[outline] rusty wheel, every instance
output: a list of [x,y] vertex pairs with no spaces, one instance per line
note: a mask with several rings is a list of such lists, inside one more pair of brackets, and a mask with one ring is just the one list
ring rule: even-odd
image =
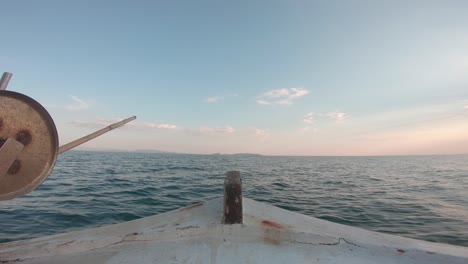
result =
[[57,159],[59,142],[56,127],[51,117],[44,107],[31,98],[20,93],[0,90],[0,141],[9,138],[14,138],[25,146],[9,169],[6,175],[0,179],[0,200],[8,200],[25,194],[30,192],[39,186],[51,173]]

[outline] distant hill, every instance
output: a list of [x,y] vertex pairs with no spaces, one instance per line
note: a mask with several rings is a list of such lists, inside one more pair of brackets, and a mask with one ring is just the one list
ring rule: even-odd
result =
[[210,155],[219,156],[264,156],[260,154],[250,153],[241,153],[227,154],[219,153],[215,153]]
[[223,156],[242,156],[259,157],[264,155],[252,153],[237,153],[229,154],[219,153],[207,154],[187,153],[183,153],[166,151],[158,150],[147,150],[143,149],[127,150],[112,149],[100,148],[79,148],[74,150],[75,151],[82,151],[103,152],[110,152],[137,153],[150,153],[171,154],[177,154],[198,155],[202,155]]
[[158,153],[173,154],[178,154],[175,152],[164,151],[158,150],[134,150],[130,152],[148,153]]
[[113,149],[99,148],[93,149],[95,148],[78,148],[80,149],[76,149],[76,151],[83,151],[102,152],[122,152],[129,153],[127,152],[146,153],[156,153],[173,154],[177,154],[176,152],[172,152],[157,150],[142,150],[138,149],[134,150],[125,150]]

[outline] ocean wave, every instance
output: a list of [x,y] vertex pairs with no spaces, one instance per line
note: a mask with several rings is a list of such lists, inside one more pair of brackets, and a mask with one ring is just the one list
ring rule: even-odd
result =
[[224,172],[235,169],[242,171],[244,196],[289,210],[343,224],[430,241],[468,246],[468,156],[396,157],[262,157],[187,155],[172,155],[143,153],[107,153],[73,151],[60,155],[54,172],[46,182],[32,193],[14,200],[0,202],[0,242],[29,238],[126,221],[165,212],[223,195]]

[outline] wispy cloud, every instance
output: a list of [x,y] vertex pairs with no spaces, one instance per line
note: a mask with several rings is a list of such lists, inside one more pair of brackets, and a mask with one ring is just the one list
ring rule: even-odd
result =
[[301,129],[300,132],[303,133],[313,132],[317,132],[319,130],[315,127],[313,127],[317,121],[318,118],[323,116],[323,114],[314,112],[308,112],[303,119],[303,122],[307,125]]
[[165,129],[176,129],[179,128],[175,125],[171,124],[163,124],[147,123],[142,123],[142,126],[150,128]]
[[[123,118],[108,118],[96,117],[95,120],[90,121],[86,121],[76,120],[69,122],[70,123],[76,125],[76,126],[92,128],[102,128],[123,120]],[[132,121],[125,126],[130,127],[138,128],[159,129],[177,129],[179,128],[175,125],[162,123],[164,124],[160,124],[145,122],[140,122]]]
[[257,100],[257,103],[261,105],[270,105],[273,104],[269,102],[264,100]]
[[86,102],[78,97],[73,95],[69,95],[69,97],[75,102],[72,104],[65,105],[65,107],[64,108],[68,110],[75,111],[88,109],[90,107],[89,103]]
[[[211,127],[207,126],[191,128],[189,127],[180,127],[174,124],[166,123],[162,123],[140,122],[134,121],[127,124],[126,127],[135,129],[140,130],[150,131],[155,130],[170,130],[182,132],[188,132],[192,134],[207,135],[213,135],[232,134],[236,133],[236,129],[231,126],[221,126]],[[68,123],[78,126],[97,129],[98,128],[102,128],[123,120],[123,118],[106,118],[96,117],[95,120],[89,121],[74,120]]]
[[116,120],[113,122],[109,122],[111,121],[99,118],[96,118],[96,120],[90,121],[74,120],[69,122],[69,123],[79,127],[94,128],[102,128],[110,125],[113,123],[120,121],[121,120]]
[[326,116],[338,122],[342,122],[347,116],[347,114],[343,112],[335,111],[334,112],[330,112],[325,114],[325,116]]
[[314,124],[320,119],[326,118],[331,119],[337,122],[338,123],[343,122],[349,115],[346,113],[338,111],[334,111],[334,112],[323,113],[311,112],[307,113],[303,119],[303,122],[309,125],[313,125]]
[[76,111],[89,109],[91,107],[90,103],[89,103],[82,99],[78,97],[73,95],[69,95],[69,98],[73,101],[68,104],[64,105],[59,105],[45,104],[44,106],[47,108],[63,109],[71,111]]
[[253,128],[253,131],[256,138],[260,141],[265,141],[270,135],[268,131],[269,130],[257,128]]
[[318,114],[314,112],[309,112],[311,113],[307,113],[303,120],[304,123],[309,124],[314,124],[316,121],[316,117],[320,114]]
[[259,96],[259,98],[256,102],[261,105],[290,105],[295,100],[308,94],[309,92],[308,90],[301,87],[302,88],[287,88],[272,90],[266,92]]
[[224,126],[226,127],[202,127],[198,129],[198,131],[204,134],[231,134],[236,132],[236,131],[233,127],[229,126]]
[[215,96],[209,97],[203,100],[203,102],[208,103],[215,103],[225,99],[229,97],[236,97],[239,95],[235,94],[228,94],[230,95],[220,96]]
[[224,97],[220,96],[212,96],[214,97],[209,97],[203,100],[203,102],[208,103],[214,103],[224,99]]

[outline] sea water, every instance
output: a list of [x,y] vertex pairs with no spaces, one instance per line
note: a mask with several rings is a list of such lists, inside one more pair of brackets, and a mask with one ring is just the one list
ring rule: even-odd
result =
[[40,187],[28,195],[0,203],[0,242],[14,241],[128,221],[169,211],[223,195],[224,172],[238,169],[242,174],[244,196],[292,211],[330,221],[371,230],[424,240],[464,246],[468,246],[468,155],[428,156],[337,157],[293,157],[242,155],[187,155],[181,154],[97,152],[71,151],[61,155],[52,174]]

